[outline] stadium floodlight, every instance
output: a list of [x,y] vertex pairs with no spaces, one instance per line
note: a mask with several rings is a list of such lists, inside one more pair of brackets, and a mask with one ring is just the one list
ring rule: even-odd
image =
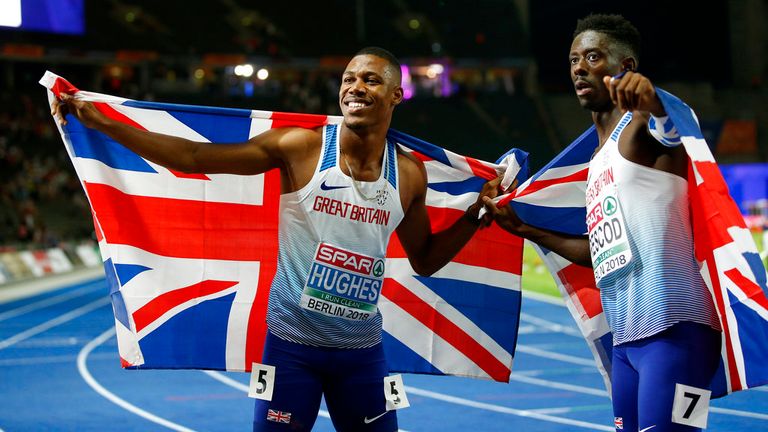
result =
[[248,64],[241,64],[243,65],[239,65],[235,66],[234,71],[235,75],[238,76],[248,78],[252,76],[254,72],[254,69],[252,65]]

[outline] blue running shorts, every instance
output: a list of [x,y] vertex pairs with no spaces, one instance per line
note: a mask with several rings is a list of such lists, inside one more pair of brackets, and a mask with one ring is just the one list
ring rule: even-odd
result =
[[612,394],[614,415],[616,419],[616,431],[681,432],[699,431],[701,429],[672,422],[672,407],[677,383],[708,390],[713,376],[718,368],[720,359],[721,333],[705,325],[689,322],[680,322],[654,336],[613,346],[612,383]]
[[[262,364],[275,366],[275,379],[272,401],[256,400],[253,431],[310,431],[316,419],[323,394],[335,429],[340,432],[352,431],[393,432],[398,430],[396,411],[386,411],[384,387],[384,377],[388,375],[388,369],[381,343],[369,348],[359,349],[343,349],[308,346],[287,341],[267,333]],[[286,417],[290,417],[289,423],[284,423]]]

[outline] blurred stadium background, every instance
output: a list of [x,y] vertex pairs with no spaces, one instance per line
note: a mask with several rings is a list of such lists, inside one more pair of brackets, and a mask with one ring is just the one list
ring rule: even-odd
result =
[[[513,146],[529,151],[532,172],[541,167],[591,123],[588,114],[577,106],[568,74],[567,56],[575,20],[591,12],[622,13],[636,24],[645,38],[639,68],[658,85],[682,97],[695,109],[732,192],[763,250],[762,234],[768,224],[768,74],[768,6],[767,0],[664,1],[624,2],[589,0],[530,1],[526,0],[338,0],[283,2],[216,0],[201,2],[130,0],[0,0],[0,271],[0,286],[98,263],[89,208],[48,111],[44,89],[36,83],[47,69],[65,77],[81,88],[136,99],[281,111],[338,114],[337,95],[339,77],[350,56],[363,46],[376,45],[389,49],[403,61],[407,101],[396,110],[393,127],[452,150],[491,161]],[[530,252],[525,262],[531,276],[526,284],[547,286],[548,275]]]

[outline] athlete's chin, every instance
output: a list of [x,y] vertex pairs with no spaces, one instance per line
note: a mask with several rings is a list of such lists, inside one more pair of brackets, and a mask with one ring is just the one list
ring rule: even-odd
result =
[[578,97],[579,102],[582,108],[594,112],[600,112],[605,110],[604,104],[599,103],[595,100],[591,98]]
[[346,127],[352,130],[362,130],[370,126],[369,122],[367,122],[363,119],[351,118],[345,118],[344,123]]

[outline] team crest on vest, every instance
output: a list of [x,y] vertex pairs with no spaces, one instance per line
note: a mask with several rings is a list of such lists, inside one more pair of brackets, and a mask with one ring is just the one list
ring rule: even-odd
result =
[[376,196],[376,203],[380,206],[384,206],[386,203],[388,199],[390,194],[388,190],[384,189],[381,189],[377,191]]

